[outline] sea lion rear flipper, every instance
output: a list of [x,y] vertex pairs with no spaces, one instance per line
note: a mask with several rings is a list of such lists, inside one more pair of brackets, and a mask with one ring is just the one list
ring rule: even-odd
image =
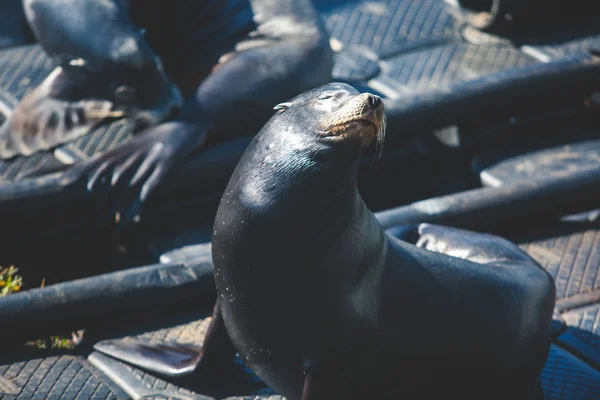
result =
[[488,264],[499,262],[537,263],[517,246],[513,243],[499,236],[432,224],[423,223],[417,226],[417,239],[415,245],[422,248],[479,263]]
[[193,373],[202,379],[213,380],[226,375],[222,373],[228,366],[232,365],[232,359],[236,352],[228,336],[219,310],[219,306],[217,302],[202,348],[191,345],[128,338],[122,339],[100,341],[93,346],[95,350],[149,371],[170,377],[183,377]]
[[69,101],[56,97],[60,93],[74,88],[66,86],[61,67],[57,68],[37,87],[23,99],[0,129],[0,159],[8,159],[18,155],[28,156],[39,151],[48,150],[61,144],[66,143],[84,135],[107,118],[123,116],[121,112],[113,110],[113,103],[102,100],[87,100]]

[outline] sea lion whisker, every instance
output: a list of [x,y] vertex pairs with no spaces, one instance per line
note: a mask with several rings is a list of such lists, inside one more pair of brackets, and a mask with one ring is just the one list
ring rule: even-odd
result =
[[385,112],[382,116],[381,121],[381,126],[377,134],[376,147],[376,154],[375,161],[373,162],[378,162],[380,159],[382,155],[385,138],[387,131],[387,118],[385,114]]

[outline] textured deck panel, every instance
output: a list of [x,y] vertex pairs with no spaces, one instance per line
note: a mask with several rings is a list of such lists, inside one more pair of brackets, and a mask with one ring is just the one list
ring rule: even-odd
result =
[[[534,61],[531,57],[511,47],[498,45],[482,46],[462,42],[456,28],[456,19],[443,1],[429,0],[416,2],[409,0],[374,2],[352,2],[329,9],[322,7],[324,19],[333,39],[343,45],[342,51],[337,54],[333,75],[335,79],[352,82],[374,78],[378,69],[385,71],[381,76],[385,79],[391,79],[397,84],[407,88],[396,88],[401,94],[405,89],[416,90],[447,85],[455,81],[472,79],[505,69],[523,66]],[[368,58],[360,55],[360,48],[368,48]]]
[[52,61],[49,59],[38,45],[24,45],[7,49],[3,49],[0,53],[0,89],[11,94],[16,100],[20,100],[44,79],[49,73],[53,67]]
[[[544,390],[546,400],[584,400],[600,398],[600,372],[594,369],[589,365],[560,347],[553,345],[550,350],[548,359],[540,377],[540,381]],[[194,320],[167,328],[146,332],[132,337],[169,341],[175,341],[187,344],[201,345],[203,339],[210,320],[210,318]],[[183,393],[194,393],[188,390],[160,378],[128,366],[131,371],[135,373],[139,380],[145,383],[149,388],[174,390]],[[269,394],[270,388],[265,388],[241,397],[229,396],[227,400],[239,400],[254,399],[261,393],[265,393],[257,397],[262,400],[281,400],[278,396]],[[196,392],[202,395],[202,390]]]
[[348,82],[356,82],[367,81],[379,75],[381,71],[380,62],[376,55],[361,49],[350,47],[336,53],[332,74],[337,80]]
[[595,340],[600,348],[600,304],[594,304],[592,305],[569,311],[563,314],[562,317],[569,326],[575,327],[588,332],[596,336]]
[[125,393],[116,388],[112,384],[104,375],[100,373],[83,358],[69,355],[63,355],[18,362],[6,365],[0,365],[0,400],[31,400],[35,399],[68,400],[83,399],[88,400],[107,400],[128,399]]
[[321,11],[326,25],[332,37],[345,45],[358,45],[368,47],[382,56],[404,51],[414,46],[422,46],[434,42],[446,41],[458,36],[455,32],[455,20],[442,0],[424,0],[420,1],[406,0],[372,1],[349,1],[345,4],[341,1],[317,1],[316,5]]
[[[0,366],[0,400],[28,399],[124,399],[128,397],[97,371],[83,359],[71,356],[59,356]],[[545,394],[545,399],[579,400],[596,399],[600,394],[600,373],[563,349],[553,346],[550,350],[548,360],[540,376],[540,380]],[[184,394],[188,394],[193,392],[133,368],[128,367],[138,378],[142,382],[150,388],[171,390]],[[246,396],[229,396],[227,400],[245,400],[249,399],[282,400],[279,396],[266,394],[258,396],[250,394]]]
[[545,226],[550,233],[552,229],[560,233],[554,236],[521,243],[520,247],[526,251],[548,271],[555,279],[557,291],[557,298],[563,298],[591,291],[600,288],[600,223],[576,224],[579,228],[572,232],[568,230],[564,233],[564,228],[571,224],[565,223],[558,223]]
[[540,376],[540,380],[544,393],[544,400],[591,400],[600,398],[600,372],[599,372],[561,348],[553,345],[550,350],[548,359]]
[[558,337],[559,343],[574,354],[583,359],[600,371],[600,304],[593,304],[568,311],[562,314],[562,318],[569,328]]
[[171,341],[183,344],[189,344],[197,346],[201,346],[203,342],[208,328],[210,324],[211,319],[208,315],[206,318],[196,319],[169,327],[167,327],[142,333],[137,335],[131,336],[133,338],[168,342]]
[[424,49],[410,53],[404,56],[384,61],[386,77],[412,90],[421,90],[439,87],[444,87],[456,82],[475,79],[493,73],[507,69],[521,67],[537,61],[513,48],[501,46],[492,46],[486,47],[463,43],[453,43],[428,49]]

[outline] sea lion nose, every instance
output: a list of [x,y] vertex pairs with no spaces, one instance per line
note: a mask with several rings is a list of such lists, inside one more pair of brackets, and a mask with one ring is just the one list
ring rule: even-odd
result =
[[381,103],[381,98],[377,96],[373,95],[370,95],[368,99],[368,101],[372,109],[376,109]]

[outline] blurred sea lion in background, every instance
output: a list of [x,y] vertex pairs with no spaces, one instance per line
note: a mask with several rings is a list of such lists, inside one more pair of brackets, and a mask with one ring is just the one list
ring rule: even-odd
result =
[[0,158],[28,155],[55,147],[87,134],[92,128],[109,119],[128,117],[136,122],[138,135],[124,144],[71,167],[68,173],[87,180],[87,190],[111,191],[113,207],[120,212],[122,223],[130,222],[139,212],[144,201],[174,163],[182,160],[207,141],[216,141],[258,131],[269,117],[272,105],[331,80],[332,52],[324,24],[309,0],[185,0],[173,2],[162,0],[23,0],[27,19],[39,43],[58,66],[41,85],[27,95],[0,129]]

